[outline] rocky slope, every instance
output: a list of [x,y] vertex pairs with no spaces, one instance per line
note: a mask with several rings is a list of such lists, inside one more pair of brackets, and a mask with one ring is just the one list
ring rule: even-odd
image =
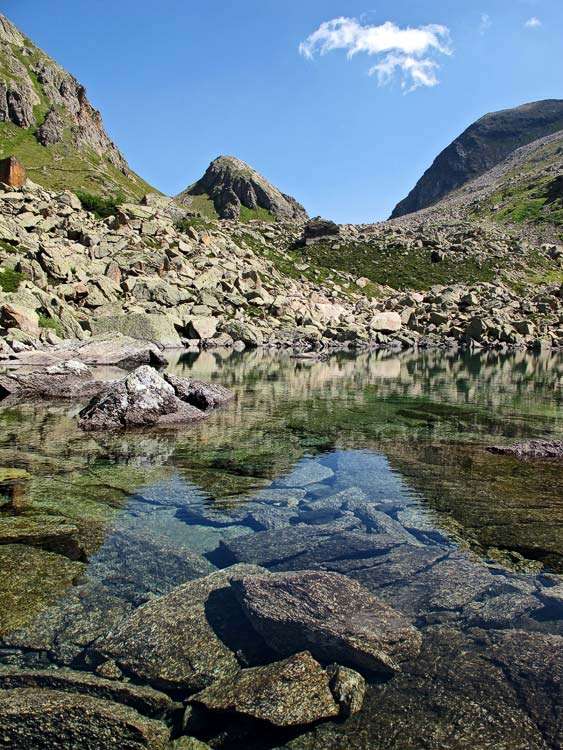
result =
[[243,161],[231,156],[220,156],[211,163],[202,178],[177,196],[177,201],[188,208],[203,213],[208,216],[239,220],[258,219],[270,220],[275,219],[301,221],[307,220],[307,214],[304,208],[292,197],[282,193],[255,170]]
[[405,199],[398,203],[392,213],[391,219],[422,209],[435,203],[450,192],[495,166],[516,149],[532,141],[563,129],[563,100],[545,100],[522,105],[515,108],[487,114],[469,127],[445,149],[439,154]]
[[24,163],[33,180],[47,188],[56,189],[70,188],[100,195],[122,194],[126,196],[139,198],[149,189],[148,185],[130,169],[125,159],[105,131],[101,117],[88,100],[84,87],[28,39],[4,16],[0,14],[0,158],[15,155]]
[[[460,220],[491,224],[504,227],[521,237],[537,244],[558,243],[563,239],[563,129],[555,133],[536,140],[518,149],[489,171],[454,191],[434,205],[393,221],[395,225],[416,227],[423,223],[442,223],[454,220]],[[555,247],[550,250],[557,257],[561,256],[561,248]]]

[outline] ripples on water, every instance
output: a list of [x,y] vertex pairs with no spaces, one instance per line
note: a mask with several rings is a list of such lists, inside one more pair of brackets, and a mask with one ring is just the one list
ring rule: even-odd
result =
[[[321,363],[254,351],[242,354],[209,352],[178,356],[169,369],[176,374],[215,381],[236,391],[235,401],[203,423],[179,430],[105,435],[81,434],[74,425],[79,406],[31,404],[0,410],[0,466],[24,472],[16,480],[0,468],[0,524],[18,518],[43,523],[45,519],[75,526],[78,549],[69,554],[50,544],[1,546],[0,633],[5,636],[20,628],[32,628],[35,652],[47,650],[58,663],[75,663],[86,645],[103,630],[104,619],[121,616],[153,595],[163,593],[186,579],[180,552],[187,550],[223,566],[232,561],[232,541],[265,529],[302,528],[300,524],[334,533],[357,522],[368,533],[390,523],[388,531],[416,547],[448,554],[459,548],[462,559],[488,565],[522,585],[541,586],[543,576],[562,570],[561,529],[563,514],[560,466],[552,462],[523,462],[487,453],[485,446],[529,438],[562,437],[561,391],[563,357],[544,354],[487,354],[467,356],[430,352],[421,354],[338,356]],[[377,574],[383,597],[422,623],[430,624],[427,599],[419,589],[390,587],[385,571]],[[353,506],[334,510],[329,499],[344,491],[362,492],[374,512],[368,517]],[[370,579],[361,566],[325,555],[323,566]],[[549,609],[534,621],[528,613],[512,613],[521,627],[533,628],[556,617]],[[295,489],[295,499],[286,503],[272,502],[268,488]],[[422,587],[448,589],[448,580],[419,576]],[[462,611],[456,604],[456,617],[487,626],[487,620]],[[58,606],[57,624],[45,627],[45,612],[50,612]],[[3,659],[16,659],[8,648]]]

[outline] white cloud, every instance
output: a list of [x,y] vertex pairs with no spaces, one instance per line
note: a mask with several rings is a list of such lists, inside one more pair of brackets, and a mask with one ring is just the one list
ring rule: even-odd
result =
[[434,24],[413,28],[401,28],[389,21],[379,25],[364,25],[354,18],[340,17],[323,23],[299,47],[300,53],[308,59],[313,59],[317,52],[321,56],[335,50],[346,50],[348,59],[360,53],[382,58],[369,70],[369,74],[377,76],[379,85],[389,84],[396,75],[400,76],[402,88],[406,91],[411,91],[421,86],[434,86],[438,83],[437,72],[439,65],[432,57],[438,54],[452,55],[449,29],[443,25]]
[[541,26],[542,24],[540,20],[536,17],[535,16],[530,18],[525,22],[524,26],[527,28],[537,28]]
[[479,29],[481,34],[483,35],[492,27],[492,22],[489,15],[485,13],[481,14],[480,25]]

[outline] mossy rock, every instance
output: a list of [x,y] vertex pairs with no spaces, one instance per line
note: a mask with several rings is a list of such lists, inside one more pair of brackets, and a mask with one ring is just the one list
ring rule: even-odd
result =
[[0,635],[4,635],[31,623],[40,612],[57,601],[80,577],[85,568],[83,563],[71,560],[61,555],[32,547],[15,544],[0,546],[0,569],[2,573],[0,580]]

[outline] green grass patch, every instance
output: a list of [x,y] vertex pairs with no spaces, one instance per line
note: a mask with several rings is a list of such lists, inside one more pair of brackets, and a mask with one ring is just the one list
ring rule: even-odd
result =
[[17,292],[22,281],[23,281],[24,277],[22,273],[9,269],[0,271],[0,288],[3,292],[10,293]]
[[77,195],[84,209],[91,212],[98,218],[103,219],[115,215],[119,205],[125,203],[125,197],[122,193],[106,198],[101,196],[88,193],[78,190]]
[[63,338],[63,334],[62,327],[59,320],[43,315],[39,315],[38,323],[40,328],[53,330],[60,338]]
[[185,217],[176,221],[174,225],[177,230],[182,233],[186,233],[191,228],[197,231],[207,231],[214,227],[214,222],[201,216],[191,216],[189,217]]
[[18,158],[26,168],[30,179],[49,190],[60,191],[67,189],[75,193],[80,191],[93,195],[108,197],[121,193],[129,200],[136,202],[148,192],[158,192],[134,173],[131,179],[115,166],[91,150],[85,149],[78,150],[74,144],[70,128],[66,128],[62,141],[52,146],[44,147],[36,140],[33,129],[20,128],[9,122],[0,122],[0,158],[5,158],[12,155]]
[[[412,249],[406,252],[399,248],[380,247],[365,243],[340,244],[338,249],[333,249],[331,244],[321,241],[308,246],[302,250],[303,260],[319,267],[339,270],[358,277],[362,276],[368,278],[374,285],[387,285],[397,289],[427,289],[436,284],[462,283],[472,283],[482,281],[492,281],[496,275],[491,263],[481,265],[473,259],[445,259],[437,263],[431,262],[431,251],[423,249]],[[372,294],[376,294],[376,290],[371,287]]]
[[190,203],[188,207],[190,210],[200,214],[202,218],[205,218],[211,220],[217,220],[219,216],[215,208],[213,200],[205,193],[201,194],[195,195],[190,195]]
[[259,207],[252,209],[245,206],[241,205],[240,212],[240,220],[243,224],[254,220],[273,223],[277,220],[271,212],[266,209]]

